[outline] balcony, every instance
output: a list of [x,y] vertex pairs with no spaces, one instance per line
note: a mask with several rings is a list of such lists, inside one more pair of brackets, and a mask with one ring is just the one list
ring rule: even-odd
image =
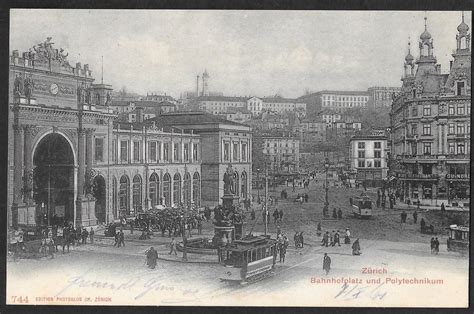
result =
[[402,161],[427,161],[432,160],[437,161],[435,160],[439,159],[439,155],[416,155],[404,154],[400,157],[402,157]]

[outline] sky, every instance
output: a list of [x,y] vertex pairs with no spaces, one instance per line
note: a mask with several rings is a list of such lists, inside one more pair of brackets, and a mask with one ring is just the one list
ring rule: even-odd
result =
[[[10,28],[10,50],[26,51],[51,36],[56,48],[64,48],[69,54],[68,58],[72,66],[77,62],[89,64],[97,83],[101,80],[101,60],[103,55],[104,83],[111,84],[116,91],[126,86],[127,90],[143,94],[150,92],[166,93],[178,98],[183,91],[196,91],[196,76],[206,69],[210,75],[209,90],[232,96],[268,96],[278,94],[284,97],[299,97],[307,91],[332,90],[365,90],[370,86],[400,86],[408,40],[411,37],[411,53],[415,58],[419,56],[418,42],[420,34],[424,31],[424,11],[252,11],[132,10],[35,10],[11,9]],[[442,72],[448,72],[452,50],[456,48],[456,29],[461,21],[461,12],[427,11],[427,27],[434,40],[434,53],[442,67]],[[466,11],[465,21],[471,28],[471,13]]]

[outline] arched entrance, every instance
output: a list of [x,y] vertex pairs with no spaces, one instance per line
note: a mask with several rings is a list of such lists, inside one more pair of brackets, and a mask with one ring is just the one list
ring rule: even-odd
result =
[[173,178],[173,204],[178,205],[180,205],[182,200],[181,199],[181,175],[178,173],[176,173]]
[[133,181],[133,207],[134,213],[137,213],[142,211],[142,181],[141,176],[137,174],[137,175],[134,176]]
[[156,205],[160,204],[159,199],[159,186],[160,182],[159,181],[159,177],[156,173],[152,173],[149,180],[149,196],[151,200],[151,205],[153,209]]
[[169,206],[171,206],[171,178],[169,174],[167,172],[163,177],[163,193],[164,205]]
[[200,202],[201,198],[200,193],[200,176],[198,172],[195,172],[193,176],[193,183],[192,181],[193,188],[193,201],[196,206],[200,206]]
[[186,172],[184,176],[183,185],[183,203],[187,206],[189,207],[191,204],[191,181],[191,177],[189,173],[190,172]]
[[104,177],[98,174],[94,179],[93,183],[92,194],[96,200],[95,205],[95,215],[99,224],[101,223],[105,224],[106,220],[106,185]]
[[52,133],[47,135],[41,139],[35,149],[33,157],[34,170],[33,179],[33,197],[37,205],[36,220],[37,224],[43,225],[48,224],[60,224],[65,222],[74,222],[74,155],[70,145],[64,136],[56,133]]
[[121,216],[125,216],[130,214],[130,181],[127,175],[123,175],[120,179],[119,196],[119,215]]

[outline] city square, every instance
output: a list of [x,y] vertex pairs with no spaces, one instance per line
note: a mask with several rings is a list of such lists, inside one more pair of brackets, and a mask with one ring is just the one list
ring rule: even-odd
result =
[[[350,90],[341,89],[342,76],[297,92],[292,84],[282,87],[277,78],[258,87],[234,82],[216,66],[220,57],[201,52],[195,57],[208,63],[197,70],[190,60],[187,71],[154,75],[151,68],[168,69],[170,63],[150,62],[151,83],[142,76],[142,89],[122,72],[107,64],[106,52],[72,52],[64,31],[54,34],[32,31],[37,38],[30,42],[13,26],[13,49],[10,55],[9,134],[7,304],[128,305],[313,306],[420,306],[465,307],[468,303],[468,263],[470,203],[470,15],[458,11],[443,19],[431,12],[417,12],[416,17],[401,15],[383,17],[392,22],[405,19],[417,27],[408,31],[419,34],[395,45],[405,56],[396,62],[402,83],[390,79],[370,78]],[[229,22],[216,35],[240,23],[239,13],[182,12],[176,17],[199,16],[208,22],[228,15]],[[449,70],[442,69],[434,54],[433,39],[441,27],[449,29],[438,45],[443,64],[449,61]],[[306,52],[297,47],[291,58],[295,73],[308,73],[308,69],[298,67]],[[96,11],[83,18],[106,16],[129,20],[134,14]],[[155,56],[146,52],[123,67],[144,70],[141,63]],[[31,13],[13,13],[12,25],[20,25]],[[258,26],[267,25],[274,13],[258,13]],[[152,41],[147,44],[156,48],[156,56],[166,56],[167,50]],[[70,17],[71,11],[48,14],[53,24],[63,14]],[[312,21],[319,13],[303,14],[300,21]],[[143,21],[155,17],[152,12],[141,12]],[[155,40],[162,45],[175,43],[171,38]],[[354,21],[363,21],[364,13],[354,13]],[[241,64],[228,71],[246,70]],[[187,37],[177,29],[175,38]],[[275,59],[269,69],[280,66]],[[248,35],[236,35],[235,42]],[[369,74],[371,66],[362,67]]]

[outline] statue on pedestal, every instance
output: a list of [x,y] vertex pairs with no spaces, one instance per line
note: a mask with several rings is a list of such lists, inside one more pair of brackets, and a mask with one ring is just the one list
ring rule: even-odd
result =
[[223,178],[224,184],[224,195],[229,194],[235,194],[234,187],[234,172],[232,168],[233,167],[229,165],[225,174],[224,175],[224,180]]

